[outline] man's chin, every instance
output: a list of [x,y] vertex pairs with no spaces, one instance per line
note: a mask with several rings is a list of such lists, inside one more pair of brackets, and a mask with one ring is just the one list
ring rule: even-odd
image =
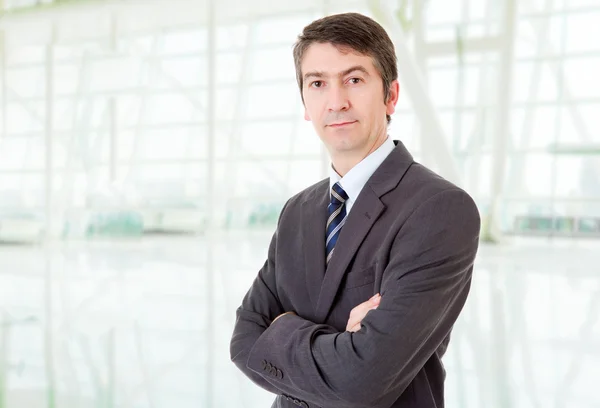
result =
[[358,144],[351,138],[344,138],[341,137],[337,138],[329,138],[328,148],[331,152],[342,153],[352,151],[356,149]]

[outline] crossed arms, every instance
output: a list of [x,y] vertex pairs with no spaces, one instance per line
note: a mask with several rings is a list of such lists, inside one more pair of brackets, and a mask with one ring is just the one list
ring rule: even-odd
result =
[[[463,190],[453,189],[439,192],[423,203],[409,216],[395,238],[383,276],[379,306],[362,319],[359,330],[341,332],[327,324],[318,324],[291,313],[285,314],[276,289],[276,266],[274,262],[277,232],[273,235],[267,260],[237,310],[237,318],[230,346],[231,359],[241,371],[260,387],[277,394],[287,393],[321,406],[333,407],[388,407],[397,400],[449,333],[463,306],[469,291],[474,260],[477,251],[480,223],[478,211],[471,198]],[[282,370],[282,378],[269,375],[261,368],[265,360]]]

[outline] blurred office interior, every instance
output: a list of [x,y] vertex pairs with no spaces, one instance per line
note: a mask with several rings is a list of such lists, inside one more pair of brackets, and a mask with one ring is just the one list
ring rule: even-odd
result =
[[480,246],[470,295],[445,354],[447,408],[592,408],[600,405],[600,279],[600,0],[104,0],[1,0],[0,11],[0,408],[158,408],[162,407],[267,408],[275,397],[247,380],[229,360],[229,342],[237,308],[261,266],[282,205],[291,196],[328,175],[329,158],[310,122],[305,122],[293,64],[292,46],[303,27],[321,16],[354,10],[372,17],[384,26],[396,45],[402,95],[388,133],[405,144],[417,160],[464,188],[475,198],[483,220]]

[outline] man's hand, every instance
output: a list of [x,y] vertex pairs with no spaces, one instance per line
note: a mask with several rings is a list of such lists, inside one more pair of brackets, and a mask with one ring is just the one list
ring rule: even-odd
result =
[[346,331],[355,332],[359,331],[361,328],[361,322],[369,311],[377,308],[379,304],[381,297],[379,293],[367,301],[362,303],[355,307],[351,310],[349,319],[347,324]]
[[287,311],[289,312],[286,312],[282,314],[281,314],[274,319],[271,323],[271,325],[280,317],[286,314],[292,313],[290,314],[295,314],[295,312],[291,311]]

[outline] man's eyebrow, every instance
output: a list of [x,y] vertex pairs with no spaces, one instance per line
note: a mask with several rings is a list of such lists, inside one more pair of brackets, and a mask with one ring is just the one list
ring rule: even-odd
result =
[[353,72],[354,71],[359,71],[363,73],[368,76],[369,76],[369,74],[367,70],[361,65],[357,65],[352,67],[351,67],[341,72],[339,75],[341,77],[345,76]]
[[315,71],[311,71],[313,72],[309,72],[304,75],[304,80],[306,80],[311,77],[321,78],[326,76],[323,72]]
[[[355,71],[359,71],[363,73],[368,76],[369,76],[369,74],[367,70],[361,65],[355,65],[339,73],[338,76],[341,77],[345,76]],[[306,81],[309,77],[321,78],[329,76],[324,73],[325,72],[317,71],[310,71],[312,72],[307,72],[304,76],[304,80]]]

